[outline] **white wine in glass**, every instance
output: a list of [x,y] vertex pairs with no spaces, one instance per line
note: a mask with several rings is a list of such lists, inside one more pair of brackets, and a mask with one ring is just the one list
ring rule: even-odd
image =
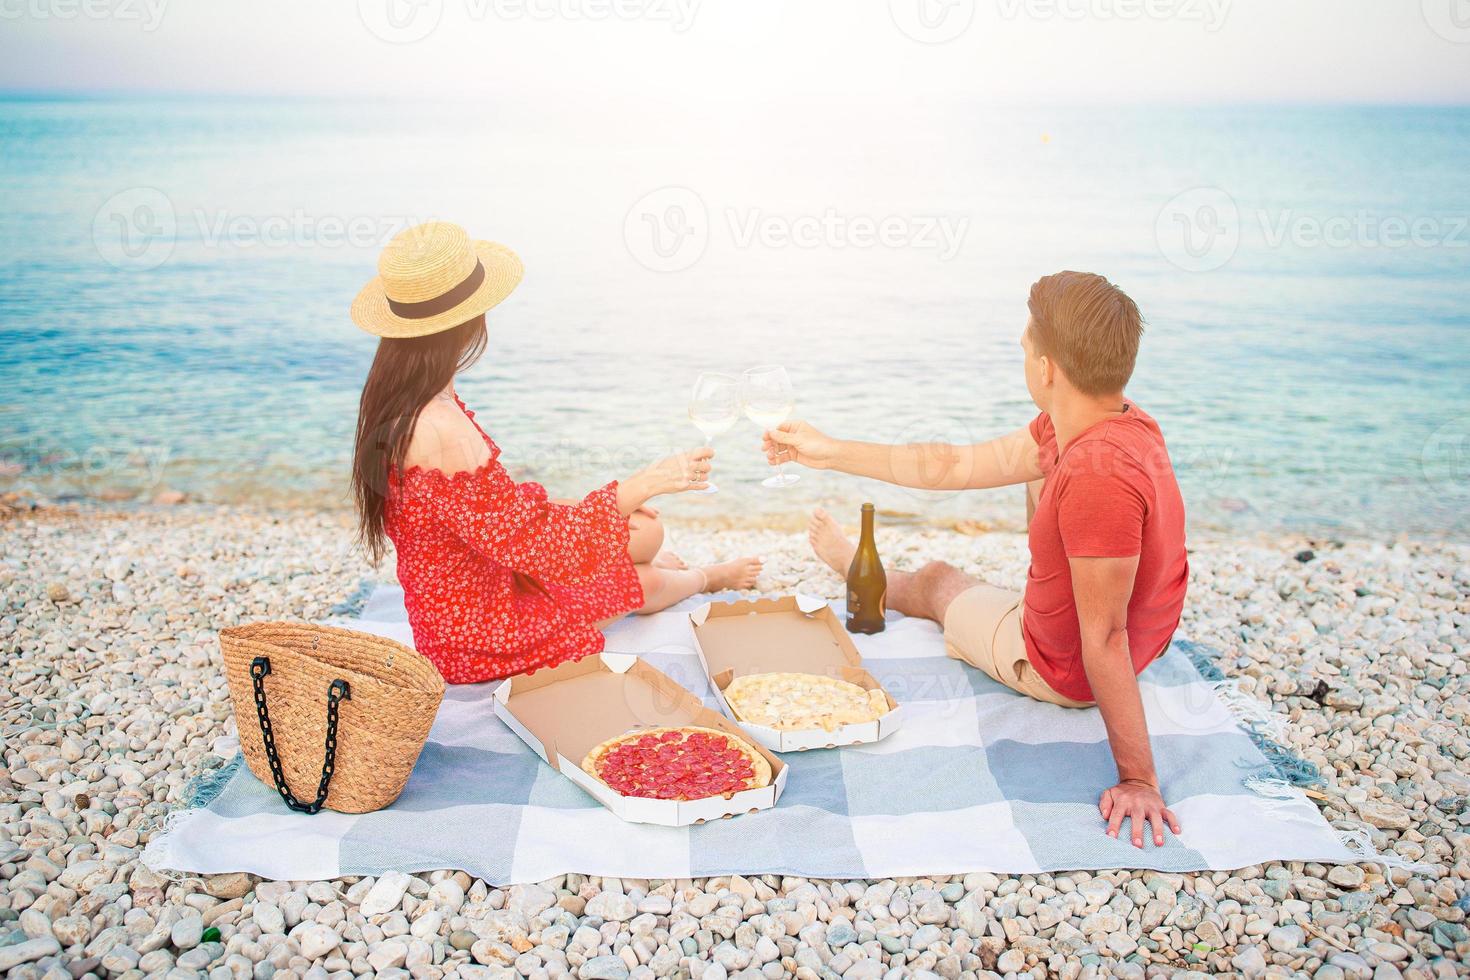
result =
[[[773,365],[753,368],[743,373],[742,393],[745,415],[764,431],[774,429],[790,418],[795,406],[793,389],[789,378],[783,367]],[[769,488],[785,487],[796,483],[801,478],[796,474],[785,474],[783,463],[777,462],[778,474],[763,481],[762,485]]]
[[[691,421],[705,437],[706,446],[711,445],[714,437],[726,433],[738,423],[741,411],[741,381],[732,375],[704,371],[696,379],[689,403],[689,416]],[[706,488],[689,492],[699,494],[715,494],[719,489],[711,482]]]

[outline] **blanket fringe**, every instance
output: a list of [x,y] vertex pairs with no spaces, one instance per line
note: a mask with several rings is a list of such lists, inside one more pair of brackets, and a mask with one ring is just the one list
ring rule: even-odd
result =
[[[1188,658],[1202,678],[1210,685],[1215,696],[1265,757],[1270,769],[1247,777],[1244,785],[1263,799],[1291,800],[1279,790],[1278,785],[1302,788],[1323,785],[1324,781],[1317,766],[1302,758],[1282,744],[1286,737],[1286,720],[1271,709],[1270,705],[1242,690],[1236,678],[1227,677],[1216,662],[1218,652],[1204,645],[1185,640],[1175,640],[1175,647]],[[1244,766],[1253,768],[1255,764],[1247,762]]]
[[1339,841],[1344,847],[1358,855],[1360,862],[1380,864],[1385,869],[1401,869],[1413,874],[1427,874],[1437,870],[1438,865],[1422,862],[1412,862],[1390,851],[1386,852],[1378,852],[1372,842],[1371,836],[1365,828],[1333,828]]
[[[1244,777],[1242,785],[1259,798],[1270,815],[1285,818],[1287,810],[1309,801],[1302,792],[1303,788],[1325,784],[1319,768],[1281,744],[1286,739],[1286,720],[1271,710],[1269,705],[1241,690],[1237,680],[1227,677],[1215,662],[1215,652],[1201,645],[1187,642],[1180,644],[1181,650],[1210,685],[1216,697],[1252,740],[1268,762],[1266,766],[1259,766],[1251,760],[1239,759],[1236,765],[1253,770]],[[1392,852],[1380,852],[1374,847],[1370,833],[1362,828],[1334,828],[1334,832],[1343,847],[1357,856],[1358,862],[1379,864],[1384,870],[1401,869],[1412,874],[1427,874],[1437,870],[1437,865],[1410,861]]]
[[182,881],[191,876],[167,867],[167,837],[177,825],[197,810],[204,809],[217,798],[244,763],[243,753],[238,753],[221,767],[200,771],[186,785],[181,795],[182,801],[165,814],[157,826],[153,828],[149,840],[140,857],[142,864],[155,874],[173,881]]

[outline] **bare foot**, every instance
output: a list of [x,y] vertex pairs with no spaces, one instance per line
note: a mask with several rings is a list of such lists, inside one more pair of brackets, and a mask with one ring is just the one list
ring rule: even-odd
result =
[[843,533],[839,524],[823,509],[818,508],[813,511],[808,531],[809,541],[816,556],[839,575],[846,576],[857,548]]
[[660,551],[651,562],[654,567],[672,570],[683,570],[689,567],[685,561],[674,553],[666,551]]
[[754,588],[763,566],[759,558],[745,557],[718,564],[703,567],[706,577],[705,592],[714,592],[726,590],[745,590]]

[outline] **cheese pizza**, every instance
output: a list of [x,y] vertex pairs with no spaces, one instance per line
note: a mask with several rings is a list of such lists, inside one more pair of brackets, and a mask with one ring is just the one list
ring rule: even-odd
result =
[[638,729],[603,742],[588,753],[581,769],[624,796],[684,801],[731,795],[744,790],[769,786],[773,774],[768,760],[742,739],[718,730],[695,726]]
[[887,699],[881,690],[866,690],[858,685],[826,676],[798,673],[767,673],[737,677],[724,690],[725,699],[739,720],[780,730],[798,730],[819,729],[830,732],[844,725],[874,721],[890,711]]

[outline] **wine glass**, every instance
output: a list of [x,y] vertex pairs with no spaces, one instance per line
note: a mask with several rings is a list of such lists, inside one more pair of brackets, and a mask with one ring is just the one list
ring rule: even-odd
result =
[[[774,429],[790,417],[794,409],[794,394],[791,382],[782,366],[771,365],[753,368],[744,372],[742,390],[745,415],[764,431]],[[762,485],[769,488],[788,487],[800,480],[797,474],[784,474],[784,465],[778,461],[778,474],[763,481]]]
[[[714,436],[728,432],[739,420],[741,412],[741,384],[739,379],[731,375],[714,372],[703,372],[697,377],[692,392],[688,409],[691,422],[705,435],[705,446],[711,445]],[[711,482],[706,488],[689,492],[699,494],[712,494],[718,492],[718,488]]]

